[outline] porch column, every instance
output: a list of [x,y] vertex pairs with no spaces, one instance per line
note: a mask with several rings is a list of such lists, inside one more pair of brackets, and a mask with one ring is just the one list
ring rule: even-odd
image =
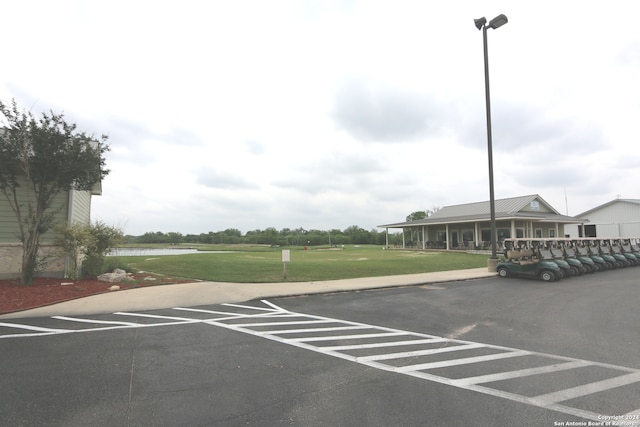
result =
[[386,227],[385,230],[385,244],[386,248],[389,248],[389,236],[388,227]]
[[450,250],[449,241],[450,240],[449,235],[449,227],[447,223],[446,225],[446,229],[445,233],[446,237],[446,249],[447,251]]
[[423,224],[422,229],[422,248],[423,250],[426,249],[425,232],[425,227]]
[[512,219],[511,222],[511,238],[515,238],[516,236],[515,224],[515,220]]
[[474,224],[474,234],[475,246],[480,246],[480,244],[478,224],[476,221]]
[[406,249],[405,242],[405,231],[403,227],[402,232],[402,248],[405,249]]

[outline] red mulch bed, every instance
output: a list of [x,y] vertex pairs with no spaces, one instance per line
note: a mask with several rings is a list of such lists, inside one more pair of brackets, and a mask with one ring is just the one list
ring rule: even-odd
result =
[[[132,289],[142,287],[191,282],[195,280],[161,276],[153,274],[134,274],[129,276],[135,280],[115,283],[106,282],[95,279],[85,279],[73,281],[69,279],[36,278],[31,285],[22,286],[17,279],[0,280],[0,314],[25,310],[103,293],[112,292],[109,288],[116,284],[122,290]],[[150,277],[157,280],[144,280]]]

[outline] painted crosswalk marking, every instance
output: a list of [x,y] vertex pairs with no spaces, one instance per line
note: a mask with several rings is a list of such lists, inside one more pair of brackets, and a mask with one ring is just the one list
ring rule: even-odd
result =
[[[0,338],[13,338],[46,336],[71,333],[94,332],[118,329],[197,324],[207,324],[249,334],[393,373],[402,374],[530,405],[590,420],[601,421],[607,414],[597,410],[588,411],[568,405],[567,401],[631,385],[635,387],[634,394],[640,395],[640,369],[626,367],[500,346],[447,338],[367,324],[288,311],[268,301],[261,301],[262,305],[224,304],[222,310],[178,307],[170,310],[181,315],[127,312],[112,313],[117,319],[57,316],[52,319],[75,324],[73,329],[55,328],[20,323],[0,322]],[[606,368],[612,371],[609,378],[559,390],[553,390],[534,396],[527,396],[494,388],[494,383],[525,381],[535,376],[559,372],[569,372],[578,369]],[[521,362],[519,369],[485,373],[481,370],[484,363],[518,358]],[[463,365],[480,368],[478,374],[459,378],[453,378],[441,373],[442,368],[451,368]],[[629,417],[629,425],[640,426],[635,416],[640,414],[640,408],[622,408],[618,414]],[[527,358],[532,356],[549,362],[540,366],[527,366]]]

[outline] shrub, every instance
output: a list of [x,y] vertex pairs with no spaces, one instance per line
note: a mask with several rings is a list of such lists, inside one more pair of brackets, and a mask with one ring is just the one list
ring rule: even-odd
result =
[[96,277],[107,271],[112,266],[107,266],[105,262],[105,257],[109,250],[118,244],[123,239],[123,234],[121,230],[115,227],[108,226],[101,222],[97,222],[91,225],[74,224],[70,226],[63,226],[57,227],[58,235],[55,241],[56,245],[60,246],[71,260],[72,264],[72,270],[68,275],[73,279],[77,279],[79,275],[78,263],[82,259],[82,276]]

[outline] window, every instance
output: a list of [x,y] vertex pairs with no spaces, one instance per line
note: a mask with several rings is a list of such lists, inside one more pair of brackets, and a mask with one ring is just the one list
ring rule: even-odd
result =
[[548,232],[550,238],[555,238],[555,229],[549,229]]
[[446,231],[442,230],[441,230],[437,232],[437,241],[440,242],[446,242],[447,240]]
[[544,237],[542,235],[542,229],[538,228],[536,228],[535,231],[535,238],[540,238]]
[[507,238],[509,238],[511,237],[510,233],[510,229],[497,229],[498,241],[502,241]]
[[524,238],[524,229],[522,228],[516,228],[516,238]]

